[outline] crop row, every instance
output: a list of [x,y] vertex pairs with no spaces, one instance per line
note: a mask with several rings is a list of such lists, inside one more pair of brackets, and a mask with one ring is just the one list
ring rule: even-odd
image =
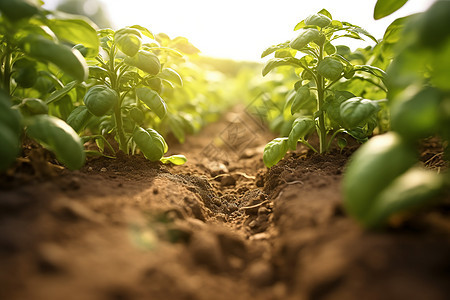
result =
[[[214,120],[231,105],[237,88],[250,99],[255,99],[248,108],[259,114],[279,136],[266,145],[262,159],[268,168],[273,166],[300,143],[319,154],[326,154],[336,147],[343,149],[351,139],[364,144],[355,153],[348,164],[343,183],[344,203],[347,212],[367,228],[381,227],[399,213],[427,204],[449,186],[449,174],[427,170],[418,163],[418,145],[423,138],[439,136],[446,148],[445,158],[449,160],[450,113],[450,1],[436,1],[426,12],[397,19],[388,27],[382,40],[377,40],[363,28],[348,22],[333,19],[331,13],[324,9],[300,21],[293,29],[299,33],[294,39],[271,46],[262,53],[262,57],[274,56],[266,61],[260,77],[249,71],[230,76],[205,70],[204,63],[198,60],[198,50],[184,37],[171,38],[164,34],[153,34],[149,29],[136,25],[115,30],[101,29],[84,17],[46,10],[39,5],[23,0],[0,1],[0,142],[0,172],[9,168],[21,151],[21,147],[31,139],[51,151],[58,161],[70,169],[78,169],[84,164],[86,154],[114,157],[118,150],[128,154],[141,153],[149,160],[182,165],[187,159],[182,155],[164,156],[168,150],[166,138],[170,134],[183,143],[187,134],[196,133],[206,124]],[[389,15],[408,1],[378,0],[374,12],[375,19]],[[376,45],[353,51],[342,42],[346,38],[372,40]],[[94,145],[96,150],[85,150],[85,144]]]
[[[262,73],[263,77],[271,72],[274,76],[256,90],[260,92],[258,107],[264,107],[263,115],[272,129],[279,132],[281,136],[271,141],[266,145],[263,158],[266,165],[270,168],[283,158],[288,150],[296,150],[298,142],[321,154],[329,152],[334,144],[342,149],[346,147],[349,138],[364,143],[351,158],[346,170],[343,183],[344,203],[347,212],[367,228],[377,228],[383,226],[398,215],[430,203],[449,187],[449,174],[428,170],[418,163],[418,145],[422,139],[433,136],[440,137],[445,148],[444,159],[449,160],[450,122],[450,2],[437,0],[426,12],[397,19],[387,28],[382,40],[378,41],[364,29],[351,23],[333,19],[331,14],[324,9],[299,22],[294,29],[299,31],[297,38],[268,47],[261,56],[275,55],[265,63]],[[407,2],[379,0],[375,8],[374,17],[378,19],[390,14]],[[376,46],[352,51],[345,45],[336,43],[343,38],[362,39],[367,38],[376,42]],[[318,136],[318,145],[311,143],[311,136]]]

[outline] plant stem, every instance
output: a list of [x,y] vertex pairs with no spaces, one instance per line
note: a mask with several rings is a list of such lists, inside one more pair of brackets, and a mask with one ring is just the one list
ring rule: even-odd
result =
[[302,139],[299,141],[316,153],[319,153],[312,145],[305,140],[303,139]]
[[5,51],[3,65],[4,65],[3,76],[3,88],[7,95],[11,96],[11,54],[9,46],[7,44]]
[[[116,104],[114,108],[114,113],[116,130],[118,138],[119,145],[119,149],[128,155],[127,147],[127,143],[123,128],[123,123],[121,111],[122,99],[120,96],[119,100]],[[111,88],[117,92],[120,95],[120,92],[118,84],[118,77],[115,68],[115,56],[117,51],[115,45],[113,44],[109,52],[109,72],[111,83]]]
[[[319,74],[317,74],[317,78],[316,85],[317,83],[318,103],[318,132],[320,144],[319,150],[320,154],[327,152],[326,137],[326,133],[325,120],[323,108],[324,103],[325,85],[324,78]],[[323,49],[324,47],[323,44],[319,46],[319,56],[318,65],[323,59]]]

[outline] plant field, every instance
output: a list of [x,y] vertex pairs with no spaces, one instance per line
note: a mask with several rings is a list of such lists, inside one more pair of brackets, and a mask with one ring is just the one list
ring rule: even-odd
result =
[[[293,26],[295,37],[261,50],[261,62],[244,62],[206,57],[185,37],[172,37],[137,24],[115,29],[101,28],[85,16],[46,10],[38,1],[4,0],[0,4],[0,299],[162,299],[271,299],[448,299],[450,292],[450,152],[450,1],[436,1],[427,11],[395,20],[379,40],[350,20],[336,20],[331,11],[305,12]],[[374,19],[385,18],[408,1],[378,0],[374,9]],[[370,41],[376,45],[353,49],[345,44],[350,39]]]

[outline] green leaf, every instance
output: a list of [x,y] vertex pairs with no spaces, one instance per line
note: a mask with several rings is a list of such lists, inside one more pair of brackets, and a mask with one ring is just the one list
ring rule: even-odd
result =
[[2,124],[12,130],[15,135],[18,136],[20,135],[22,130],[21,119],[21,115],[17,109],[11,108],[11,102],[8,96],[0,89],[0,125]]
[[264,53],[261,54],[261,58],[263,58],[268,55],[278,50],[283,49],[289,48],[290,41],[286,41],[286,42],[271,46],[262,52]]
[[359,221],[364,224],[369,216],[371,208],[375,203],[377,196],[399,176],[409,169],[412,166],[417,163],[417,154],[415,149],[410,144],[405,142],[398,134],[391,132],[385,134],[376,136],[372,138],[364,144],[352,155],[351,159],[347,165],[345,175],[343,181],[343,203],[347,213]]
[[138,29],[141,33],[148,37],[152,39],[156,39],[155,38],[152,32],[148,29],[142,26],[138,25],[132,25],[134,26],[130,26],[130,28]]
[[163,157],[159,160],[163,163],[166,164],[171,163],[175,165],[182,165],[186,163],[187,162],[187,158],[183,155],[173,155],[168,157]]
[[28,119],[27,129],[26,132],[29,137],[37,141],[44,147],[53,152],[58,160],[68,168],[72,170],[81,168],[85,160],[84,148],[80,138],[74,130],[66,123],[58,118],[46,115],[38,115]]
[[397,178],[377,196],[373,204],[365,221],[365,226],[369,228],[374,228],[379,227],[386,223],[389,217],[396,214],[425,206],[443,191],[444,185],[443,176],[435,172],[418,167],[414,167]]
[[143,71],[146,72],[151,75],[157,75],[161,70],[161,64],[157,56],[154,54],[150,52],[143,50],[139,50],[137,54],[135,56],[131,57],[127,57],[124,59],[125,63],[130,64],[128,65],[134,66]]
[[403,29],[404,29],[406,24],[411,20],[411,16],[407,16],[405,17],[399,18],[392,22],[387,28],[384,34],[383,38],[383,42],[392,44],[393,43],[397,43],[400,39],[402,37]]
[[41,114],[48,114],[49,109],[46,103],[40,99],[34,98],[24,98],[19,106],[21,111],[24,116],[36,115]]
[[270,71],[277,67],[284,66],[290,66],[301,67],[300,60],[297,59],[292,57],[285,57],[283,58],[273,58],[267,61],[264,66],[262,72],[263,76],[267,75]]
[[175,84],[179,87],[182,87],[183,85],[183,81],[180,75],[174,70],[170,68],[164,68],[157,76],[157,77]]
[[97,26],[88,19],[81,16],[76,16],[58,12],[56,16],[57,18],[48,20],[47,24],[51,30],[55,33],[59,40],[68,42],[74,45],[81,44],[85,47],[88,48],[87,57],[94,57],[98,55],[100,44],[96,29]]
[[333,19],[331,14],[330,14],[328,10],[324,9],[321,10],[317,13],[320,14],[321,14],[329,18],[329,19]]
[[27,19],[38,13],[39,9],[37,1],[12,0],[2,0],[0,3],[0,12],[10,20],[14,22],[23,19]]
[[183,127],[184,123],[183,123],[182,119],[175,115],[170,115],[169,120],[168,118],[169,127],[171,131],[180,143],[184,143],[185,139],[185,132]]
[[167,145],[163,137],[155,130],[150,128],[146,130],[140,127],[137,127],[133,134],[133,140],[146,158],[151,161],[159,161],[163,156],[163,154],[167,152]]
[[325,43],[324,48],[325,51],[327,55],[331,55],[335,53],[336,53],[336,47],[333,45],[329,42],[329,41]]
[[291,114],[293,115],[298,112],[307,104],[310,99],[311,94],[310,91],[309,87],[306,85],[300,87],[297,91],[291,107]]
[[442,95],[438,89],[432,87],[428,87],[417,91],[412,87],[413,92],[411,92],[411,88],[399,95],[392,104],[391,111],[391,126],[393,130],[399,133],[404,137],[413,141],[435,135],[439,130],[443,123],[441,102],[442,100]]
[[75,81],[71,81],[73,82],[70,82],[61,89],[56,90],[50,94],[46,100],[45,101],[46,104],[49,104],[59,100],[69,93],[77,84],[79,82]]
[[284,157],[288,150],[288,146],[287,142],[288,138],[275,138],[275,139],[271,141],[265,146],[263,155],[263,159],[264,163],[267,167],[271,167],[277,163]]
[[318,39],[320,35],[320,32],[315,28],[309,28],[305,29],[302,29],[299,35],[294,39],[290,42],[289,46],[294,49],[299,50],[301,50],[306,47],[309,43],[314,41]]
[[146,87],[141,87],[143,88],[137,88],[136,90],[136,94],[139,100],[140,100],[157,115],[160,119],[164,118],[167,112],[167,107],[165,101],[160,97],[158,93],[151,89]]
[[359,97],[355,97],[347,100],[343,102],[340,106],[340,114],[341,118],[346,126],[346,128],[351,129],[356,127],[364,122],[376,112],[380,109],[377,102]]
[[14,133],[14,131],[0,121],[0,139],[1,143],[0,152],[0,171],[4,171],[13,163],[20,152],[20,137]]
[[14,162],[20,151],[20,137],[22,128],[20,122],[20,115],[15,109],[11,109],[10,105],[10,101],[8,97],[0,90],[0,144],[1,142],[0,151],[0,171],[4,171]]
[[23,88],[28,88],[33,87],[37,80],[38,74],[36,69],[37,65],[35,61],[25,58],[20,58],[14,62],[12,76],[17,85]]
[[402,7],[409,0],[378,0],[375,6],[374,13],[374,19],[377,20],[389,15],[393,13]]
[[327,57],[320,61],[317,67],[317,72],[322,76],[333,81],[339,79],[339,78],[344,70],[344,65],[338,60],[334,58],[330,57]]
[[126,27],[116,31],[114,35],[114,39],[115,43],[120,50],[125,54],[131,57],[135,56],[141,48],[142,44],[140,32],[136,29]]
[[92,118],[92,114],[89,111],[86,106],[78,106],[70,113],[67,119],[67,123],[77,132],[79,132],[83,130],[87,124],[90,119]]
[[308,135],[315,126],[315,124],[314,120],[309,117],[300,117],[295,119],[290,133],[288,139],[288,146],[290,150],[295,150],[299,139],[304,139],[306,135]]
[[85,95],[83,100],[87,108],[93,115],[98,116],[102,116],[108,113],[119,101],[119,97],[118,93],[114,90],[105,85],[95,85],[89,89]]
[[304,28],[306,25],[305,26],[305,21],[303,20],[297,24],[296,25],[294,28],[294,31]]
[[27,37],[21,40],[20,44],[25,53],[31,57],[43,62],[50,62],[54,64],[63,71],[77,80],[82,81],[86,80],[88,76],[88,67],[86,61],[79,51],[62,44],[57,43],[53,41],[37,35],[28,35]]
[[305,21],[305,25],[310,26],[317,26],[321,28],[325,27],[331,24],[332,19],[323,14],[319,13],[317,13],[306,18]]

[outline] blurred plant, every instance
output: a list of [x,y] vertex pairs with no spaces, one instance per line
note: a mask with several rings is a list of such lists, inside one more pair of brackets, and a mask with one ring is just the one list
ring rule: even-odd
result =
[[0,139],[6,143],[0,154],[2,162],[0,170],[6,170],[20,152],[21,137],[23,133],[54,153],[57,159],[69,169],[78,169],[84,164],[85,156],[82,141],[71,127],[62,120],[49,114],[57,109],[61,115],[68,112],[63,99],[87,78],[88,72],[86,61],[74,45],[83,43],[85,52],[94,55],[98,53],[99,41],[93,24],[82,17],[44,10],[40,5],[40,1],[6,0],[0,2],[0,59],[1,65],[0,74],[1,98],[0,112],[2,116],[0,126]]
[[[395,57],[388,69],[387,83],[389,88],[388,98],[391,109],[391,132],[373,138],[355,153],[347,167],[343,183],[344,203],[347,212],[366,228],[380,228],[394,217],[433,203],[433,199],[450,186],[450,173],[439,173],[417,166],[418,160],[417,146],[420,140],[432,136],[440,136],[445,146],[444,160],[450,161],[449,143],[450,139],[450,43],[450,1],[436,1],[426,12],[395,20],[387,29],[384,36],[383,49],[387,54],[395,53]],[[408,1],[389,1],[379,0],[375,9],[375,17],[380,18],[390,13]]]

